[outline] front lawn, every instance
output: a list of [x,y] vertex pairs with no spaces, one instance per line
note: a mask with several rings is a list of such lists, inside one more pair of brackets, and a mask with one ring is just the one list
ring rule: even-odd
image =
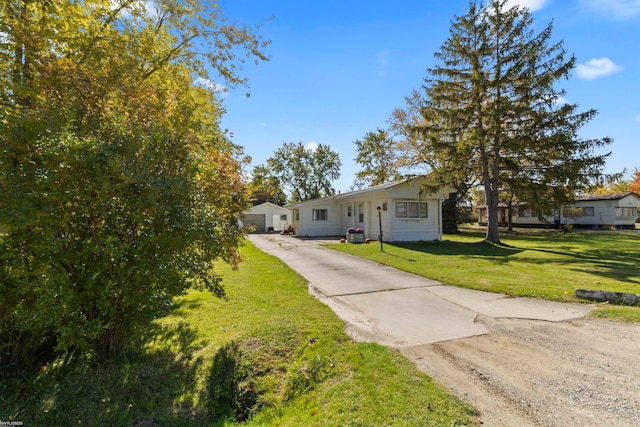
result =
[[[451,285],[474,289],[503,293],[513,296],[523,296],[575,302],[575,288],[640,294],[640,234],[636,231],[577,231],[565,232],[553,230],[525,230],[501,235],[502,245],[493,245],[482,241],[484,237],[483,230],[462,228],[459,234],[445,235],[442,242],[429,242],[385,244],[382,253],[377,242],[362,245],[344,244],[327,245],[334,249],[366,258]],[[616,307],[612,309],[596,310],[593,315],[640,322],[640,307]]]
[[227,291],[228,301],[217,299],[207,293],[194,291],[178,299],[171,314],[156,321],[117,359],[97,367],[88,362],[64,366],[62,360],[16,378],[0,378],[0,421],[22,421],[25,425],[142,426],[227,426],[239,424],[253,426],[375,426],[379,425],[410,426],[478,426],[474,409],[446,392],[396,351],[371,343],[356,344],[345,334],[343,322],[327,307],[309,295],[306,282],[276,258],[266,255],[248,243],[243,249],[245,260],[235,272],[225,265],[219,266]]

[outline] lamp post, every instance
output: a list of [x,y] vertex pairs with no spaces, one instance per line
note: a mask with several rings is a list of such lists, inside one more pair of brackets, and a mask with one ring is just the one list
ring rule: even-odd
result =
[[379,236],[378,240],[380,241],[380,248],[381,252],[383,252],[383,248],[382,235],[383,237],[382,226],[381,215],[382,209],[379,205],[376,209],[378,213],[379,217]]

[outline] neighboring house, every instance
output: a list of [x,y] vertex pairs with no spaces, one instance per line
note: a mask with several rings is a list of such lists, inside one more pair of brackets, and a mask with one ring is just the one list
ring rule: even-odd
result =
[[[578,197],[573,204],[565,205],[562,209],[557,211],[550,217],[539,219],[537,212],[533,211],[524,203],[513,203],[512,220],[513,227],[531,227],[560,226],[569,225],[582,228],[589,228],[607,226],[618,228],[635,228],[635,223],[640,215],[640,195],[632,192],[614,194],[591,194]],[[498,217],[500,226],[508,226],[508,210],[506,204],[500,202]],[[487,226],[487,207],[478,207],[479,225]]]
[[[297,236],[345,236],[348,228],[360,228],[364,230],[364,237],[377,240],[382,227],[383,241],[429,241],[442,239],[442,222],[441,211],[442,203],[447,197],[449,191],[443,191],[439,194],[420,195],[419,181],[406,179],[368,188],[323,198],[293,203],[286,205],[293,212],[292,225]],[[380,206],[380,214],[376,210]]]
[[[551,226],[556,222],[551,218],[544,218],[540,220],[536,211],[531,209],[526,203],[514,202],[512,205],[512,226],[524,228],[537,228]],[[500,202],[498,214],[498,225],[501,227],[508,227],[508,207],[506,203]],[[485,205],[477,208],[479,226],[486,226],[488,222],[488,209]],[[558,227],[560,224],[559,212],[556,216]]]
[[626,193],[608,194],[584,195],[578,198],[574,204],[565,206],[562,212],[562,224],[570,224],[576,227],[585,227],[612,226],[616,228],[635,228],[635,223],[640,214],[640,195],[633,192],[624,192]]
[[285,229],[291,224],[292,212],[288,209],[269,202],[266,202],[252,207],[244,211],[241,224],[253,226],[258,233],[281,231]]

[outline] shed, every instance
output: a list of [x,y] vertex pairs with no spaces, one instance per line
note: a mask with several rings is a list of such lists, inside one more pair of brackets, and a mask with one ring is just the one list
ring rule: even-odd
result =
[[252,207],[244,211],[241,224],[253,226],[255,228],[255,232],[259,233],[281,231],[287,228],[291,223],[292,214],[291,210],[286,208],[269,202],[266,202]]

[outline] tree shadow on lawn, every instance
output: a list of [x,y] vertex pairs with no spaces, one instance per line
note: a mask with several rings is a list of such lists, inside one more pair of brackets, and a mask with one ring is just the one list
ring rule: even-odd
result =
[[437,255],[467,256],[491,258],[498,257],[508,257],[519,253],[525,250],[503,244],[495,244],[483,241],[471,243],[455,242],[445,240],[438,242],[412,242],[388,243],[388,245],[415,251]]
[[[497,264],[502,264],[510,262],[509,258],[518,254],[518,262],[537,264],[569,265],[573,271],[591,274],[632,284],[640,284],[640,265],[638,261],[638,252],[634,249],[624,250],[611,245],[596,247],[592,241],[584,240],[589,246],[589,251],[579,252],[575,251],[574,246],[566,245],[559,246],[559,250],[536,248],[519,248],[515,246],[500,244],[499,245],[483,241],[471,243],[446,241],[436,242],[410,242],[389,244],[389,245],[414,251],[437,255],[460,256],[490,260]],[[520,255],[528,251],[545,253],[553,256],[549,258],[524,257]],[[639,293],[639,289],[635,289],[635,293]]]
[[198,368],[205,361],[196,353],[204,345],[193,329],[185,323],[170,325],[159,325],[154,323],[150,325],[141,336],[120,355],[111,361],[98,365],[90,363],[54,364],[36,373],[28,374],[0,384],[0,390],[9,391],[12,395],[4,395],[1,401],[11,407],[0,409],[0,419],[22,420],[27,425],[75,425],[184,426],[216,425],[225,421],[212,410],[206,388],[198,386],[199,376],[210,374]]
[[[547,258],[543,259],[539,258],[521,258],[520,261],[541,264],[569,265],[572,270],[577,272],[590,274],[627,283],[633,285],[640,285],[640,264],[638,264],[638,253],[631,251],[614,251],[607,249],[594,249],[587,253],[565,252],[560,252],[542,249],[528,249],[530,250],[559,256],[552,259]],[[629,292],[636,293],[640,293],[640,288],[630,288]],[[577,287],[583,287],[591,285],[588,282]]]

